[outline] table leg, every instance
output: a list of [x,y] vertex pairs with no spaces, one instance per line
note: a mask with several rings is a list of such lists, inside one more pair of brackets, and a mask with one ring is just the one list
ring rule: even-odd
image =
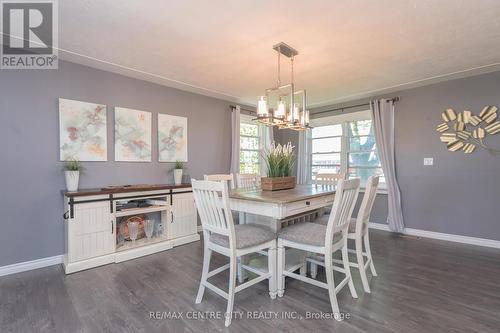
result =
[[[239,283],[243,283],[247,278],[247,272],[242,268],[242,264],[246,264],[248,263],[248,259],[246,256],[242,256],[237,258],[237,275],[238,281]],[[246,213],[242,212],[239,212],[239,224],[246,224],[246,220],[247,218]]]

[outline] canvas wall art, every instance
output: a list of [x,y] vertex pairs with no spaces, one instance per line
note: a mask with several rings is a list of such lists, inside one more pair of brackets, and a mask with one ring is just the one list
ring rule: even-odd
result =
[[151,125],[151,113],[143,111],[117,107],[115,107],[115,161],[138,162],[150,162],[152,154],[151,149],[151,138],[152,134]]
[[107,161],[107,129],[106,106],[104,105],[59,98],[60,158],[61,161],[77,160],[82,161]]
[[187,154],[187,118],[162,114],[158,114],[158,139],[159,161],[162,162],[171,162],[180,161],[187,162],[188,157]]

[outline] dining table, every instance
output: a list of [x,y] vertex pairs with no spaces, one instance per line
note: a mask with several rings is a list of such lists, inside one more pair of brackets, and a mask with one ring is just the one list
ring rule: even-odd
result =
[[234,189],[229,192],[229,201],[231,210],[239,212],[239,223],[256,223],[267,224],[274,232],[278,232],[282,227],[283,222],[291,218],[311,212],[333,204],[335,193],[335,186],[308,184],[310,185],[297,185],[292,189],[273,191],[268,191],[260,189],[249,190],[245,189]]

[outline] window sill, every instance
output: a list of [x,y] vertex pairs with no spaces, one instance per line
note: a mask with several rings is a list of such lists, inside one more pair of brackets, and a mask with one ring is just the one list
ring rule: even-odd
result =
[[[381,194],[386,195],[388,194],[388,192],[386,188],[381,188],[377,189],[377,194]],[[363,193],[365,192],[365,188],[363,186],[361,189],[360,187],[360,192]]]

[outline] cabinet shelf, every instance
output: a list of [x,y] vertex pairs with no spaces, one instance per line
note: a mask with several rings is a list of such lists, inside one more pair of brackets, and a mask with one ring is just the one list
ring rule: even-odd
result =
[[121,246],[116,248],[116,252],[120,252],[129,250],[137,248],[154,244],[164,242],[168,240],[166,236],[161,236],[163,237],[154,237],[150,239],[144,238],[134,241],[127,241]]
[[150,213],[155,212],[165,211],[169,208],[166,206],[148,206],[150,207],[136,208],[126,209],[119,211],[118,210],[115,214],[116,217],[120,217],[134,215]]

